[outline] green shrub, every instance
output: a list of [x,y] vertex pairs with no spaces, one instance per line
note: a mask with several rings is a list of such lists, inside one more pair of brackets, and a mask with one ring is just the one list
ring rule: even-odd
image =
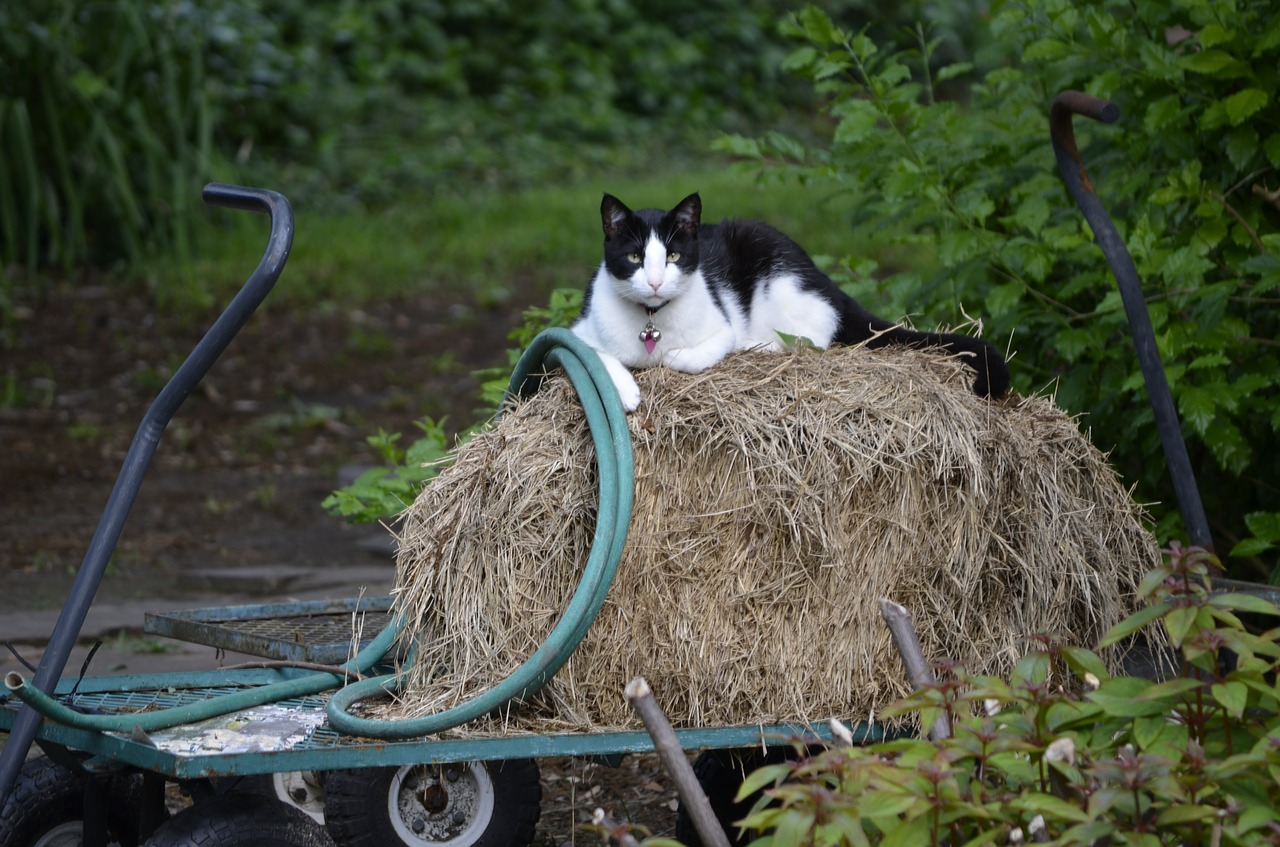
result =
[[367,441],[380,455],[385,464],[367,469],[348,485],[336,490],[322,502],[322,506],[333,514],[357,522],[372,522],[398,515],[410,505],[423,485],[436,475],[452,444],[442,421],[424,419],[415,423],[422,434],[406,448],[399,447],[400,434],[382,431],[368,437]]
[[1213,558],[1200,549],[1173,547],[1162,567],[1142,583],[1149,605],[1108,633],[1103,644],[1115,643],[1160,625],[1161,639],[1177,647],[1183,672],[1162,681],[1108,674],[1096,653],[1042,640],[1007,679],[970,676],[961,671],[889,708],[882,716],[914,717],[925,727],[944,711],[952,716],[953,735],[937,742],[910,737],[863,747],[834,747],[808,758],[761,769],[745,780],[739,797],[769,787],[744,824],[768,847],[811,845],[968,845],[1046,842],[1061,845],[1280,844],[1280,690],[1275,679],[1280,657],[1280,628],[1255,633],[1241,621],[1247,616],[1271,627],[1280,609],[1256,596],[1210,593],[1206,579]]
[[46,265],[70,266],[90,262],[102,268],[152,249],[186,252],[192,211],[208,169],[214,122],[201,46],[206,21],[153,4],[130,2],[81,4],[65,0],[33,1],[0,4],[0,205],[0,264],[19,264],[31,271]]
[[[1155,431],[1112,276],[1055,172],[1046,115],[1054,94],[1076,88],[1117,102],[1124,116],[1118,127],[1078,126],[1086,165],[1135,258],[1215,534],[1233,544],[1252,532],[1239,554],[1272,553],[1280,531],[1264,537],[1257,527],[1276,528],[1280,455],[1270,447],[1280,430],[1279,338],[1280,225],[1280,111],[1272,99],[1280,84],[1280,13],[1272,3],[1186,0],[1172,4],[1121,0],[1027,0],[992,5],[990,45],[974,60],[937,67],[938,42],[923,31],[915,50],[887,49],[863,34],[844,31],[814,6],[790,18],[786,30],[803,42],[786,65],[811,79],[826,102],[833,129],[828,143],[811,147],[775,134],[762,138],[728,137],[723,149],[824,187],[847,186],[867,201],[851,212],[851,225],[883,233],[884,257],[848,257],[842,278],[863,300],[932,322],[982,317],[986,335],[1014,350],[1015,386],[1025,392],[1054,391],[1061,406],[1084,417],[1098,445],[1108,450],[1142,502],[1174,503]],[[1169,506],[1155,506],[1162,538],[1179,535],[1179,518]],[[940,81],[967,81],[964,104],[936,96]],[[1236,563],[1251,575],[1274,576],[1274,557]]]

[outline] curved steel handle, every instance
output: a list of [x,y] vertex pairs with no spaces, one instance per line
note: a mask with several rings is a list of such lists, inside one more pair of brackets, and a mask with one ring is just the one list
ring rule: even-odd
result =
[[[294,218],[286,197],[273,191],[215,183],[207,184],[202,195],[209,205],[263,212],[270,216],[271,225],[267,248],[251,276],[158,395],[139,426],[31,684],[43,693],[51,692],[65,669],[65,664],[78,636],[160,439],[171,418],[271,290],[283,270],[293,242]],[[8,795],[42,718],[26,705],[15,719],[9,738],[0,754],[0,806]]]
[[1080,114],[1105,123],[1114,123],[1120,116],[1120,109],[1111,102],[1078,91],[1065,91],[1055,97],[1050,110],[1051,137],[1059,170],[1073,198],[1081,210],[1117,281],[1176,495],[1190,543],[1210,550],[1214,547],[1200,495],[1181,430],[1178,416],[1159,353],[1138,274],[1129,252],[1097,195],[1083,163],[1074,135],[1072,123],[1073,115]]

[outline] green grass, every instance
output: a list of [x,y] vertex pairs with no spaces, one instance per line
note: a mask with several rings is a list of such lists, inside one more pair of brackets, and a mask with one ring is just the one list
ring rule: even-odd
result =
[[[871,245],[855,238],[846,220],[851,200],[791,182],[764,181],[723,161],[709,161],[701,167],[684,167],[655,177],[604,173],[594,179],[512,192],[482,191],[465,196],[411,197],[376,212],[295,207],[296,235],[288,266],[271,300],[275,304],[311,304],[328,301],[356,304],[424,293],[451,295],[483,302],[542,301],[552,288],[584,286],[600,259],[599,203],[602,192],[614,193],[633,207],[669,207],[693,190],[701,192],[707,222],[727,217],[754,217],[777,224],[814,254],[838,256],[867,252]],[[210,209],[208,224],[198,234],[194,259],[186,263],[171,259],[151,262],[143,273],[159,301],[179,306],[224,301],[240,285],[262,253],[267,230],[264,217]],[[288,195],[288,186],[270,186]]]

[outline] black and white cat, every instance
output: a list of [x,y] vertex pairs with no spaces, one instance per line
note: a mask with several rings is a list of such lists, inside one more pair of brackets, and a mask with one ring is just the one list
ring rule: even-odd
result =
[[605,259],[585,292],[583,307],[572,331],[599,353],[628,411],[638,409],[641,393],[629,369],[663,365],[687,373],[699,373],[715,365],[731,352],[756,347],[781,349],[784,335],[805,338],[818,347],[865,342],[870,347],[898,344],[914,347],[937,347],[963,356],[976,373],[974,393],[999,398],[1009,389],[1009,373],[1005,360],[989,342],[959,334],[911,331],[871,314],[836,286],[792,239],[764,222],[729,219],[718,224],[701,224],[701,198],[694,192],[669,212],[653,209],[634,211],[607,193],[601,205]]

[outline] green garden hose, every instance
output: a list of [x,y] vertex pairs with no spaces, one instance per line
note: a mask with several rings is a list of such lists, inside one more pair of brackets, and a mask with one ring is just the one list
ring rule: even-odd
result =
[[[611,379],[595,351],[566,329],[550,329],[537,336],[518,362],[509,383],[508,396],[528,396],[537,390],[547,369],[558,367],[566,372],[582,403],[597,454],[600,503],[592,546],[581,579],[563,615],[541,646],[505,680],[470,700],[439,713],[411,719],[378,720],[354,716],[347,710],[359,700],[396,691],[403,675],[393,674],[371,678],[337,689],[345,677],[330,673],[319,673],[228,694],[195,703],[152,712],[102,715],[77,712],[26,683],[17,672],[6,675],[5,684],[17,697],[44,716],[67,726],[97,731],[159,730],[281,700],[316,694],[335,688],[328,707],[329,722],[338,732],[383,739],[409,738],[439,732],[499,709],[511,701],[533,694],[567,661],[593,623],[617,571],[631,518],[634,474],[631,441],[625,413]],[[403,621],[399,616],[368,646],[342,668],[364,673],[380,661],[402,633]]]
[[617,571],[630,522],[633,496],[633,466],[630,436],[625,414],[611,379],[595,352],[566,329],[549,329],[538,336],[518,362],[506,392],[526,396],[536,390],[546,366],[560,366],[568,376],[582,402],[597,454],[600,501],[592,547],[579,584],[564,613],[541,646],[507,678],[479,695],[455,707],[419,718],[386,720],[353,716],[348,709],[361,699],[396,691],[402,677],[396,674],[360,681],[334,692],[328,707],[329,724],[342,733],[385,739],[414,737],[442,731],[499,709],[536,691],[568,660],[594,621]]

